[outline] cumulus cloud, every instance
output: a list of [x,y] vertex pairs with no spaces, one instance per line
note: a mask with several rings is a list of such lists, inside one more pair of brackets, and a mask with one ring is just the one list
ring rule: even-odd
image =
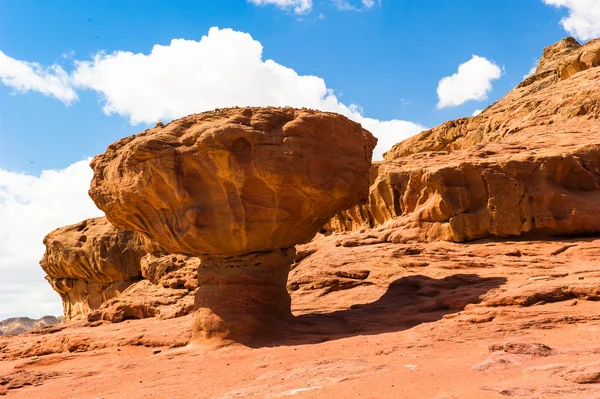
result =
[[[213,27],[200,41],[175,39],[168,45],[155,45],[148,54],[119,51],[109,54],[101,52],[88,61],[74,61],[75,69],[69,74],[60,69],[62,86],[76,97],[75,89],[81,90],[88,89],[97,92],[100,96],[104,112],[108,115],[116,114],[128,118],[132,124],[151,123],[161,120],[167,121],[187,115],[213,109],[234,106],[282,106],[303,107],[339,113],[366,126],[380,141],[374,153],[374,160],[382,159],[382,154],[394,144],[425,129],[421,124],[400,120],[380,121],[364,117],[360,107],[343,105],[321,77],[306,75],[298,75],[295,71],[272,60],[263,60],[263,46],[246,33]],[[44,87],[38,86],[30,88],[45,93]],[[23,63],[10,58],[11,63]]]
[[286,10],[292,10],[296,14],[305,14],[311,11],[312,7],[312,0],[247,0],[251,3],[260,6],[269,5],[273,5],[281,9]]
[[36,63],[17,60],[8,56],[0,50],[0,79],[5,85],[13,88],[19,92],[36,91],[55,98],[67,104],[78,98],[77,95],[69,83],[69,76],[60,66],[55,65],[45,68]]
[[473,54],[472,59],[458,66],[458,72],[450,76],[445,77],[440,80],[438,84],[437,93],[439,100],[436,108],[441,109],[447,107],[460,105],[470,100],[476,100],[481,101],[487,99],[487,95],[492,89],[492,81],[500,78],[502,74],[502,70],[494,63],[482,57]]
[[393,120],[383,121],[375,119],[362,117],[359,121],[362,125],[365,128],[371,132],[378,138],[378,142],[377,146],[374,150],[373,155],[373,160],[379,160],[383,159],[383,154],[390,149],[397,143],[410,137],[426,129],[424,126],[407,121],[399,120]]
[[478,115],[484,110],[480,109],[476,109],[478,110],[475,110],[472,114],[473,117]]
[[44,253],[43,238],[47,233],[58,227],[78,222],[86,218],[102,215],[87,194],[92,174],[88,160],[83,160],[61,170],[44,170],[39,177],[0,169],[0,219],[4,228],[0,229],[0,316],[0,320],[12,316],[24,316],[39,317],[46,314],[57,315],[62,314],[61,299],[44,279],[45,274],[39,265],[39,261]]
[[[340,102],[322,78],[315,76],[299,75],[293,70],[271,60],[262,60],[262,45],[248,34],[227,29],[212,28],[200,41],[175,39],[167,46],[155,45],[148,55],[121,51],[110,54],[99,53],[90,61],[76,62],[76,68],[72,75],[73,84],[80,88],[91,89],[99,93],[104,102],[103,111],[108,114],[118,114],[129,118],[132,123],[152,123],[158,120],[168,120],[207,110],[232,106],[283,106],[304,107],[340,113],[358,122],[375,121],[364,117],[359,108],[347,106]],[[382,154],[394,144],[423,130],[423,126],[412,122],[393,120],[380,123],[369,122],[365,123],[380,140],[375,152],[375,159],[381,159]]]
[[561,20],[561,24],[566,31],[570,34],[581,40],[586,41],[594,38],[600,36],[600,0],[542,0],[545,4],[561,8],[562,6],[568,10],[568,15]]

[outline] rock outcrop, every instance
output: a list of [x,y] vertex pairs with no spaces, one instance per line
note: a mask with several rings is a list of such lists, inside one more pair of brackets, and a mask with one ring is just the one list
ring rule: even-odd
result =
[[337,114],[287,108],[232,108],[189,116],[124,139],[109,146],[105,153],[94,158],[90,166],[95,170],[89,195],[117,228],[141,232],[170,252],[201,257],[196,307],[197,313],[195,328],[197,336],[226,336],[235,339],[251,335],[263,326],[291,315],[289,295],[285,288],[288,270],[294,256],[294,245],[309,241],[332,215],[356,204],[367,196],[372,152],[377,140],[359,125]]
[[198,281],[197,272],[200,265],[200,258],[160,253],[149,253],[142,258],[140,263],[142,276],[144,279],[129,286],[119,295],[102,303],[100,307],[88,315],[88,321],[106,320],[112,322],[119,322],[129,319],[141,319],[151,317],[155,317],[159,319],[167,319],[184,316],[192,312],[196,293],[198,288]]
[[57,229],[47,235],[44,239],[46,251],[40,263],[47,275],[47,279],[63,300],[64,316],[67,321],[83,319],[92,311],[99,308],[102,303],[124,291],[128,287],[142,278],[140,261],[147,254],[161,249],[139,233],[119,230],[110,224],[104,217],[92,219],[88,219],[76,224]]
[[352,231],[386,225],[380,229],[379,237],[393,242],[446,240],[459,242],[486,237],[573,235],[600,232],[600,219],[594,216],[600,212],[600,43],[598,39],[581,46],[571,37],[545,49],[536,72],[504,97],[477,116],[448,122],[395,145],[385,156],[385,161],[375,166],[368,202],[336,216],[324,229],[338,231]]
[[26,317],[16,317],[7,319],[0,321],[0,335],[9,334],[20,334],[28,331],[34,329],[57,324],[64,321],[61,317],[49,316],[45,316],[39,319],[33,319]]

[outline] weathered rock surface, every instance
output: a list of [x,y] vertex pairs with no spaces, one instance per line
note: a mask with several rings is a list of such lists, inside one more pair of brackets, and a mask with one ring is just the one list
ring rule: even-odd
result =
[[325,222],[341,210],[349,208],[366,197],[368,190],[367,176],[376,139],[359,125],[337,114],[287,108],[233,108],[188,116],[123,139],[109,146],[105,153],[94,158],[91,164],[94,171],[90,195],[112,224],[121,229],[140,231],[164,247],[168,252],[192,255],[217,254],[230,256],[292,247],[298,243],[309,241]]
[[546,49],[536,72],[498,102],[487,108],[478,116],[447,122],[396,145],[385,156],[385,162],[375,165],[368,202],[336,216],[325,228],[336,231],[353,231],[387,224],[378,235],[393,242],[446,240],[459,242],[492,236],[503,237],[525,235],[547,236],[588,234],[600,231],[600,219],[594,216],[600,212],[600,70],[600,40],[596,39],[581,46],[570,37]]
[[160,250],[158,246],[137,232],[129,232],[116,229],[104,218],[87,219],[80,223],[57,229],[47,235],[44,240],[46,251],[40,263],[47,275],[47,279],[55,290],[62,296],[65,320],[75,320],[84,318],[92,311],[100,307],[102,303],[124,291],[130,285],[142,279],[140,261],[149,252]]
[[[582,46],[572,38],[566,38],[546,48],[535,72],[500,100],[487,108],[479,115],[447,122],[395,145],[385,156],[386,160],[397,159],[411,154],[461,150],[487,143],[510,143],[522,146],[531,151],[544,147],[573,148],[582,142],[582,137],[592,137],[594,132],[588,129],[593,128],[600,112],[599,95],[597,89],[600,60],[600,39],[591,40]],[[581,70],[571,73],[566,72],[571,64],[582,64]],[[575,136],[572,140],[568,140],[569,132]]]
[[413,244],[375,243],[356,233],[346,237],[355,240],[355,246],[338,246],[339,236],[325,237],[297,248],[297,262],[288,279],[295,322],[279,337],[251,350],[237,345],[215,352],[198,345],[180,348],[191,341],[192,315],[163,321],[153,318],[126,321],[119,324],[74,322],[49,330],[34,331],[0,340],[0,392],[5,389],[9,398],[66,397],[187,397],[191,389],[205,397],[270,397],[306,396],[312,398],[356,397],[459,398],[474,399],[502,397],[541,398],[594,398],[600,396],[598,365],[600,317],[598,313],[600,240],[596,238],[509,241],[491,238],[466,244],[439,241]]
[[0,321],[0,335],[7,334],[20,334],[29,331],[29,330],[57,324],[64,321],[63,317],[45,316],[39,319],[33,319],[26,317],[16,317],[7,319]]
[[[124,139],[108,147],[106,153],[98,156],[90,163],[95,172],[89,194],[116,227],[139,231],[171,252],[199,256],[201,260],[194,327],[198,338],[250,339],[259,331],[273,332],[276,321],[291,318],[290,298],[285,288],[290,265],[294,257],[294,245],[309,241],[331,216],[367,198],[372,152],[377,140],[359,125],[338,114],[288,108],[232,108],[189,116]],[[145,268],[148,278],[155,279],[155,268]],[[120,312],[118,317],[138,317]]]
[[289,270],[295,255],[295,247],[274,251],[269,251],[229,257],[217,256],[203,257],[198,273],[199,286],[195,303],[196,315],[194,322],[195,337],[200,339],[225,338],[239,342],[250,342],[259,334],[283,333],[283,327],[278,327],[279,322],[291,320],[291,299],[286,287]]
[[197,272],[200,265],[200,259],[181,255],[150,253],[141,258],[141,272],[144,279],[127,287],[120,295],[106,301],[96,310],[90,313],[87,317],[88,321],[106,320],[114,323],[130,319],[141,319],[151,317],[155,317],[159,319],[167,319],[184,316],[193,311],[195,296],[198,290],[198,281]]

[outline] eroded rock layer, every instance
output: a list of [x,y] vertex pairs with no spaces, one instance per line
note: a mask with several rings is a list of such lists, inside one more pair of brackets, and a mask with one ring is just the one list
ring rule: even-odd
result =
[[83,319],[89,312],[98,308],[102,303],[123,291],[130,285],[140,280],[142,276],[140,263],[143,256],[160,248],[138,233],[119,230],[114,227],[104,218],[86,219],[77,224],[57,229],[47,235],[44,239],[46,251],[40,263],[47,275],[47,279],[55,290],[62,296],[65,320]]
[[117,228],[139,231],[162,245],[168,252],[194,255],[209,254],[236,255],[291,247],[297,243],[309,241],[324,223],[341,210],[347,209],[366,197],[369,183],[367,178],[376,139],[359,125],[337,114],[287,108],[232,108],[189,116],[121,140],[111,145],[104,154],[97,156],[91,163],[94,173],[90,194],[99,208],[106,212],[107,217]]
[[160,253],[149,253],[141,259],[141,272],[144,279],[129,286],[119,295],[103,303],[94,311],[89,314],[87,320],[92,322],[100,320],[106,320],[114,323],[130,319],[142,319],[152,317],[160,319],[169,319],[186,315],[193,311],[194,299],[198,289],[198,270],[200,263],[200,258]]
[[376,235],[395,242],[410,240],[429,241],[437,240],[464,241],[490,236],[502,237],[524,235],[573,235],[600,232],[600,221],[596,216],[600,210],[600,75],[600,40],[594,40],[581,47],[572,37],[546,48],[536,72],[504,97],[477,116],[448,122],[396,145],[385,155],[386,161],[375,166],[377,173],[372,178],[368,202],[336,216],[325,228],[337,231],[352,231],[384,225]]
[[262,332],[273,333],[272,329],[280,322],[291,318],[291,299],[286,287],[288,274],[296,252],[294,247],[287,249],[247,254],[242,256],[225,257],[219,256],[204,256],[198,271],[199,288],[196,296],[195,307],[196,311],[193,330],[198,338],[226,338],[241,342],[247,342],[252,339],[252,335]]

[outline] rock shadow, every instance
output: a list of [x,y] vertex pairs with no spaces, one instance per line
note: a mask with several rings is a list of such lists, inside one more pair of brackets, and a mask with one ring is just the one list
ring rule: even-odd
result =
[[415,275],[399,278],[390,284],[385,294],[376,301],[368,304],[354,305],[349,309],[325,314],[306,314],[294,317],[293,321],[285,324],[284,333],[254,337],[251,342],[239,342],[252,348],[292,345],[312,344],[360,335],[371,335],[402,331],[424,323],[440,320],[444,315],[461,311],[466,305],[479,303],[483,294],[506,283],[506,277],[484,277],[474,274],[456,274],[440,279],[436,279],[422,275]]

